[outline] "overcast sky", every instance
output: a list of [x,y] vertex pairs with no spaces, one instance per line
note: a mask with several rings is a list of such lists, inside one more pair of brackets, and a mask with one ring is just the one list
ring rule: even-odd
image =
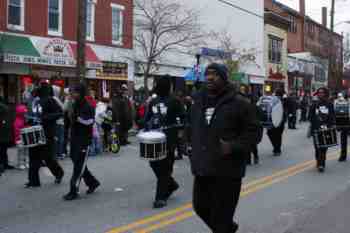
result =
[[[306,9],[307,15],[308,15],[315,20],[321,23],[321,16],[322,12],[321,8],[325,5],[328,9],[328,16],[330,12],[331,0],[305,0],[306,2]],[[336,0],[335,19],[335,24],[336,24],[343,21],[350,21],[350,0]],[[342,33],[340,32],[350,33],[350,24],[347,24],[343,23],[341,24],[340,24],[335,27],[335,31]],[[278,1],[298,10],[299,8],[299,0],[278,0]],[[330,18],[328,18],[328,28],[330,24]]]

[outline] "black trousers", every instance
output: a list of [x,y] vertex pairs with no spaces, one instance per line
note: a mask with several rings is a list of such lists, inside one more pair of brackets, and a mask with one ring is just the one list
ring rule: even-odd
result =
[[29,162],[28,179],[30,184],[33,185],[40,185],[40,182],[39,171],[43,161],[44,161],[46,165],[53,175],[57,178],[62,177],[64,173],[63,169],[62,168],[58,163],[55,157],[54,139],[46,139],[48,140],[46,145],[37,147],[29,148]]
[[234,233],[234,224],[233,219],[239,199],[241,189],[242,181],[241,179],[235,179],[227,177],[202,177],[196,176],[194,181],[193,196],[193,208],[197,214],[214,233]]
[[0,143],[0,173],[3,172],[8,164],[8,156],[7,151],[9,147],[9,144],[7,143]]
[[328,150],[327,148],[323,148],[317,149],[315,145],[315,158],[317,163],[317,167],[321,166],[324,167],[326,166],[326,154]]
[[89,146],[74,145],[74,143],[72,143],[72,147],[70,156],[72,160],[73,164],[73,172],[70,183],[70,192],[73,193],[77,193],[79,192],[79,188],[81,181],[81,179],[83,179],[85,184],[89,187],[93,186],[99,183],[97,179],[93,176],[87,167],[87,163]]
[[276,153],[281,153],[282,139],[282,137],[284,129],[284,125],[282,124],[280,127],[274,128],[267,130],[267,134],[272,144],[273,148],[273,152]]
[[288,116],[288,128],[291,129],[295,129],[296,127],[297,115],[295,114],[290,114],[292,115]]
[[128,142],[128,130],[124,129],[122,129],[119,131],[120,137],[120,142],[123,146],[124,145]]
[[304,122],[307,121],[307,108],[302,108],[301,111],[301,115],[300,122]]
[[158,161],[154,161],[150,162],[150,166],[152,169],[157,179],[157,185],[156,189],[155,200],[167,200],[169,197],[169,192],[174,186],[178,186],[174,178],[172,177],[174,161],[175,161],[174,150],[175,149],[171,148],[169,149],[168,150],[168,154],[166,158],[162,160]]
[[251,159],[253,154],[253,156],[254,160],[258,160],[259,159],[258,152],[258,145],[255,145],[252,149],[250,155],[249,153],[248,162],[247,160],[248,164],[251,164]]
[[340,133],[341,139],[341,157],[346,158],[347,156],[347,146],[348,136],[349,130],[347,129],[342,129]]

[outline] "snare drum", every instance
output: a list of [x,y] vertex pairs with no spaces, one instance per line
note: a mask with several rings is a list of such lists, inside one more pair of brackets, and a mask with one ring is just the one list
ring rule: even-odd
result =
[[336,125],[338,129],[349,128],[350,126],[350,114],[349,103],[346,101],[336,101],[334,105],[334,107],[336,118]]
[[46,144],[46,138],[44,132],[43,127],[39,125],[35,126],[24,128],[21,131],[21,146],[24,147],[34,147]]
[[320,149],[321,148],[326,148],[333,147],[338,145],[337,134],[336,128],[332,127],[334,128],[326,128],[320,129],[314,132],[313,136],[316,147],[316,148]]
[[262,97],[261,97],[257,104],[260,108],[262,112],[262,116],[261,123],[263,127],[268,129],[275,128],[279,127],[282,124],[283,120],[283,106],[281,101],[278,97],[274,96],[264,96]]
[[148,132],[140,132],[137,136],[138,140],[140,144],[140,154],[141,158],[150,161],[156,161],[164,159],[167,157],[167,150],[166,135],[163,133],[159,131],[150,131]]

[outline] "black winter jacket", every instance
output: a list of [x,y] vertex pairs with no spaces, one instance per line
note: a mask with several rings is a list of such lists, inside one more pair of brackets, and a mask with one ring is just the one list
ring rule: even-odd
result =
[[[194,98],[194,103],[192,107],[191,119],[192,127],[192,152],[191,161],[192,173],[196,176],[208,176],[227,177],[240,179],[245,176],[246,163],[247,157],[255,144],[257,136],[259,123],[253,106],[243,97],[235,93],[233,86],[228,85],[223,93],[217,100],[213,115],[209,126],[205,117],[206,103],[208,99],[208,94],[207,90],[200,91]],[[220,138],[232,144],[232,152],[231,156],[223,155],[220,144]]]
[[329,127],[335,126],[336,120],[335,121],[335,116],[334,107],[332,103],[327,101],[318,101],[312,105],[310,109],[309,118],[311,125],[311,130],[314,131],[320,129],[321,125],[326,125]]
[[[71,121],[71,143],[72,147],[77,148],[85,147],[91,144],[92,141],[92,137],[95,112],[94,108],[84,99],[79,102],[75,103],[73,106],[73,115]],[[82,124],[81,120],[86,122]]]

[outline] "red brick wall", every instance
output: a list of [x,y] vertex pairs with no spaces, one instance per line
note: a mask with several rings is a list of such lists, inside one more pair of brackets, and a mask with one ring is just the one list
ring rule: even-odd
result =
[[99,0],[95,10],[96,17],[95,20],[96,27],[95,28],[95,39],[97,44],[111,45],[112,37],[112,12],[111,3],[113,3],[125,6],[124,15],[124,24],[123,28],[124,32],[123,45],[124,48],[133,48],[133,0],[119,0],[103,1]]
[[[123,48],[133,48],[133,0],[98,0],[95,10],[95,43],[110,46],[112,45],[112,15],[111,2],[125,6],[124,15],[124,25],[123,27],[124,31]],[[25,9],[25,34],[48,37],[48,0],[26,0]],[[77,12],[78,4],[77,0],[63,0],[63,38],[69,40],[76,40],[77,16]],[[0,0],[0,30],[7,31],[7,0]],[[20,34],[24,32],[16,32]]]
[[6,29],[7,17],[7,8],[6,10],[7,5],[6,1],[2,0],[0,2],[0,31],[4,31]]

